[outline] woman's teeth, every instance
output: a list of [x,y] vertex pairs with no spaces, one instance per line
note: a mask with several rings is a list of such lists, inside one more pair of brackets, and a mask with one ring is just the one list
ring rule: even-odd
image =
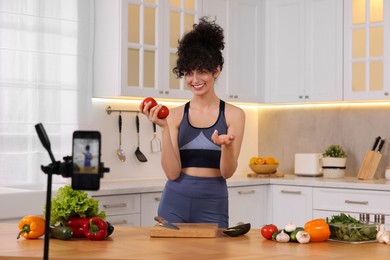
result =
[[203,87],[203,84],[199,85],[193,85],[194,88],[199,89]]

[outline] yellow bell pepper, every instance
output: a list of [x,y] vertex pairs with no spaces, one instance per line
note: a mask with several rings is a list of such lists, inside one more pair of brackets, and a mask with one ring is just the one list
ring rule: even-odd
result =
[[310,241],[313,242],[320,242],[328,240],[330,236],[330,231],[329,226],[325,220],[326,219],[315,219],[308,222],[304,225],[304,230],[310,234]]
[[23,238],[29,239],[33,239],[38,238],[44,235],[45,233],[45,220],[43,217],[30,215],[22,218],[18,225],[20,231],[17,237],[18,240],[22,234]]

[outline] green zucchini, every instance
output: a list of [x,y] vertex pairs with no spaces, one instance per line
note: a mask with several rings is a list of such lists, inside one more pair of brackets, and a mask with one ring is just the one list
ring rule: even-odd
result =
[[69,240],[72,238],[73,234],[72,228],[71,228],[67,226],[56,226],[54,227],[50,227],[50,236],[53,238],[63,240]]

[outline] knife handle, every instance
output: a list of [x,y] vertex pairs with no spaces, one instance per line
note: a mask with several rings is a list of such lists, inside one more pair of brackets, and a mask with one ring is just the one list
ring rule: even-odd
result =
[[379,141],[380,143],[381,137],[379,136],[377,137],[376,138],[374,144],[372,148],[372,151],[375,151],[377,146],[378,146]]
[[167,221],[163,218],[164,217],[159,216],[155,216],[154,219],[155,220],[160,223],[163,223]]
[[385,140],[383,139],[381,139],[378,147],[377,152],[380,153],[383,146],[385,142]]

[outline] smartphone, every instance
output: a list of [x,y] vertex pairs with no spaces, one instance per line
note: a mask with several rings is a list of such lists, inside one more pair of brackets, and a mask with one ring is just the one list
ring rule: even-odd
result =
[[99,190],[100,186],[100,178],[99,174],[100,170],[101,144],[101,137],[100,132],[96,131],[75,131],[73,134],[73,140],[72,157],[73,165],[72,184],[72,188],[76,190]]

